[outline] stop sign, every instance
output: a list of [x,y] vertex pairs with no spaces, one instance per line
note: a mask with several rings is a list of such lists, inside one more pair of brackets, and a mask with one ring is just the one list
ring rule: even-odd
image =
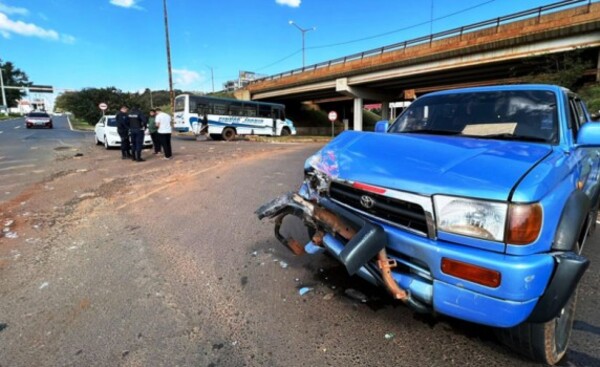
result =
[[334,111],[330,111],[328,115],[328,119],[332,122],[336,121],[338,116],[336,112]]
[[107,108],[108,107],[106,103],[100,103],[98,107],[103,111],[105,111]]

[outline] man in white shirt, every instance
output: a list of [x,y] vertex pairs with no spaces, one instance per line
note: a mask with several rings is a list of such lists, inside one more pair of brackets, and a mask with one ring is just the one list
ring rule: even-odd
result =
[[160,142],[166,159],[172,159],[171,138],[172,129],[171,124],[171,116],[163,112],[160,108],[156,108],[156,114],[155,121]]

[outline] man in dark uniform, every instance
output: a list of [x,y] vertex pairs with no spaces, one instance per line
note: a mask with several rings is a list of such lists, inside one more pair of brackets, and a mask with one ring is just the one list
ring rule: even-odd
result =
[[117,127],[117,131],[120,137],[121,141],[121,145],[122,159],[132,158],[130,141],[129,134],[130,126],[128,114],[128,109],[126,106],[122,106],[120,110],[116,115]]
[[139,162],[145,161],[141,156],[144,138],[145,130],[147,127],[147,120],[145,115],[135,106],[128,114],[132,146],[133,160]]

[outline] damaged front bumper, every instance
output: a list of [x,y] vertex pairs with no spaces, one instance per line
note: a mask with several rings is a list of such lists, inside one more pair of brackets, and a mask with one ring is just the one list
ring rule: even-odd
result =
[[345,266],[350,275],[358,275],[376,285],[383,285],[394,298],[403,302],[419,312],[431,312],[431,308],[416,298],[431,298],[415,281],[415,290],[420,297],[414,297],[411,289],[401,287],[390,271],[397,266],[397,261],[389,257],[386,252],[387,238],[385,231],[380,225],[366,220],[343,208],[325,198],[321,198],[318,202],[309,201],[295,193],[289,193],[274,200],[262,206],[256,212],[259,219],[270,218],[275,220],[275,237],[297,255],[304,254],[304,247],[296,239],[284,237],[280,231],[284,218],[290,215],[300,218],[313,234],[311,244],[315,246],[324,247]]

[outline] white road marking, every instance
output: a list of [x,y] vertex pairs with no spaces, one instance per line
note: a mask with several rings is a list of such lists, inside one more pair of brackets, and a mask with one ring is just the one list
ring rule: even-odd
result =
[[15,126],[14,129],[18,129],[22,127],[20,126]]
[[0,169],[0,171],[5,171],[18,169],[25,168],[29,168],[36,167],[35,165],[31,164],[27,165],[21,165],[9,167],[3,168]]

